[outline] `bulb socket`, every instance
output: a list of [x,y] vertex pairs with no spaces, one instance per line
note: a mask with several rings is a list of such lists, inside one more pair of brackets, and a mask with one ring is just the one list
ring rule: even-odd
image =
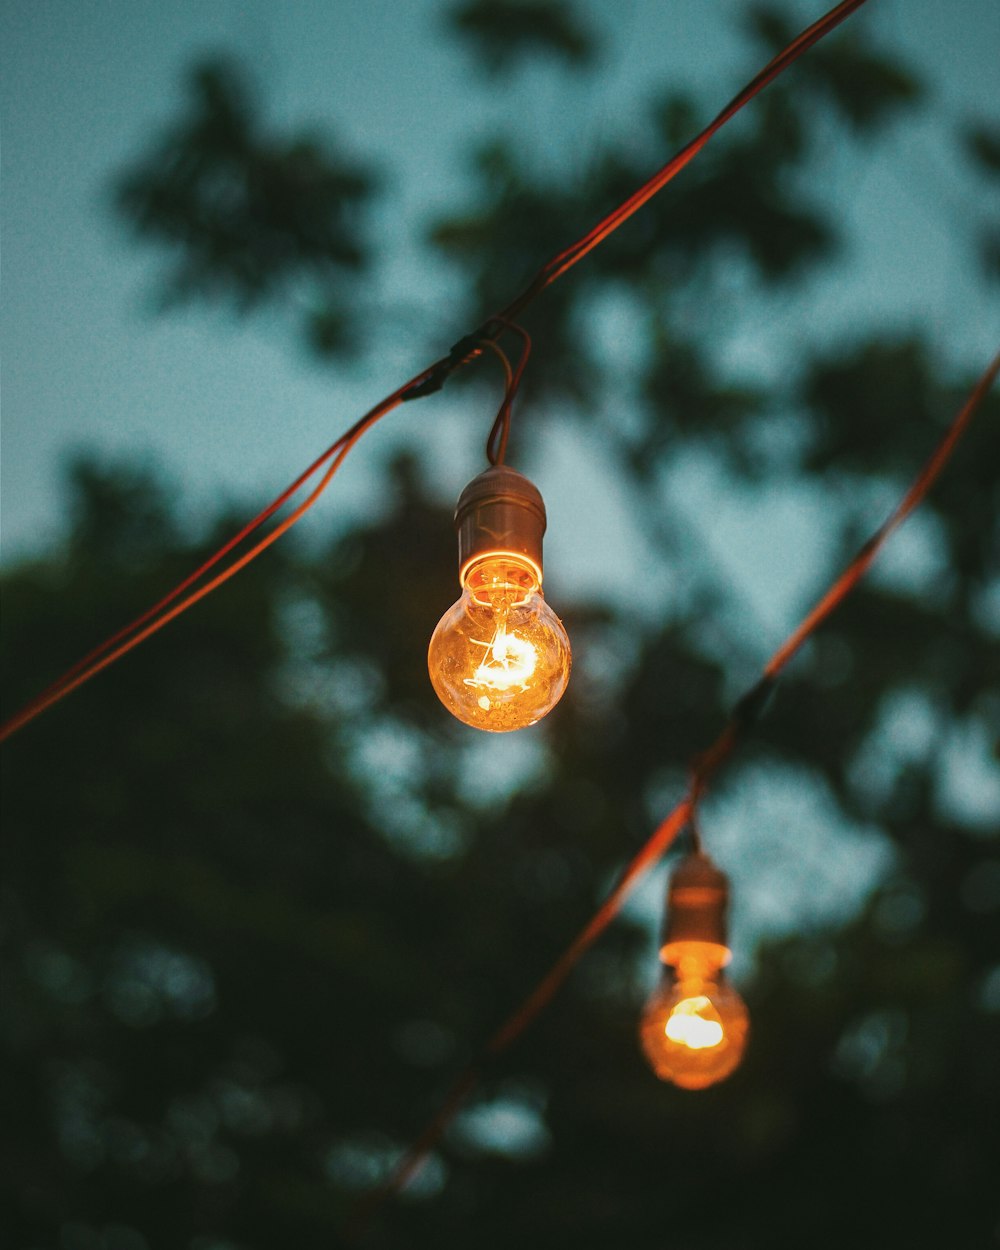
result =
[[728,877],[705,854],[695,853],[686,857],[674,872],[668,887],[665,918],[661,947],[661,959],[668,947],[680,942],[701,942],[723,947],[727,945],[726,919],[729,897]]
[[505,465],[496,465],[474,478],[463,490],[456,505],[455,524],[458,535],[460,581],[464,584],[469,571],[484,558],[507,554],[526,563],[535,571],[539,585],[542,581],[542,540],[546,525],[546,511],[540,492],[525,476]]

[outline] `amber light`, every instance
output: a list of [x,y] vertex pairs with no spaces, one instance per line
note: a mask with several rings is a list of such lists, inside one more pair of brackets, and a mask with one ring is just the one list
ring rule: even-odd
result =
[[505,732],[534,724],[556,705],[567,685],[571,664],[570,644],[564,628],[542,595],[536,571],[526,560],[502,552],[482,559],[467,572],[462,596],[442,618],[432,636],[427,658],[432,685],[445,707],[466,724],[492,732]]
[[750,1022],[744,1001],[726,980],[722,969],[731,956],[727,947],[713,943],[686,940],[666,946],[660,956],[667,965],[663,981],[646,1004],[641,1027],[642,1047],[657,1076],[685,1089],[703,1089],[729,1076],[741,1062]]
[[460,599],[444,614],[433,633],[428,650],[428,668],[433,688],[446,708],[463,723],[491,732],[507,732],[534,724],[554,707],[567,687],[571,665],[570,643],[564,627],[542,595],[542,538],[546,523],[544,503],[535,485],[507,465],[495,465],[471,481],[459,497],[455,519],[459,540]]
[[725,915],[728,903],[728,880],[706,855],[698,851],[681,861],[668,886],[665,932],[659,956],[664,966],[662,981],[646,1003],[640,1029],[641,1045],[656,1075],[684,1089],[702,1089],[726,1078],[739,1066],[746,1044],[750,1022],[745,1004],[723,973],[732,956],[725,939]]

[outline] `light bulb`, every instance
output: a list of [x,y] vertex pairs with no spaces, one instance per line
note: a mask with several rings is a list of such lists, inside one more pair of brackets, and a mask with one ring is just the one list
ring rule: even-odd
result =
[[441,618],[431,638],[427,662],[433,687],[446,708],[467,725],[493,732],[506,732],[534,724],[555,706],[567,686],[571,664],[570,644],[565,629],[541,593],[541,539],[545,526],[544,505],[536,488],[520,474],[504,466],[495,466],[468,484],[456,508],[462,596]]
[[732,955],[725,941],[725,913],[728,901],[728,880],[707,857],[699,853],[686,857],[673,876],[668,891],[666,929],[659,957],[665,966],[663,980],[645,1004],[640,1030],[642,1047],[656,1075],[684,1089],[702,1089],[728,1077],[741,1062],[749,1029],[749,1016],[743,1000],[726,980],[724,970]]
[[726,981],[721,967],[731,958],[727,947],[712,943],[692,941],[672,943],[669,956],[677,961],[645,1005],[641,1027],[641,1042],[646,1055],[656,1075],[686,1089],[703,1089],[729,1076],[741,1062],[750,1021],[743,999]]
[[571,663],[569,640],[560,621],[544,599],[533,570],[510,555],[498,555],[484,560],[469,572],[461,598],[444,614],[431,639],[428,656],[430,676],[435,690],[445,707],[464,723],[489,731],[504,732],[534,724],[551,710],[566,689]]

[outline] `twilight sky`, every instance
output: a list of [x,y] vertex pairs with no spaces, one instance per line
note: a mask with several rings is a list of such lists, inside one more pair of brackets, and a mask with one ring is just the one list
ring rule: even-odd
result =
[[[693,88],[707,104],[720,105],[755,69],[754,55],[735,32],[724,0],[628,0],[612,7],[591,3],[596,25],[612,34],[612,50],[595,80],[561,72],[520,75],[511,91],[483,88],[431,0],[300,0],[278,8],[264,0],[51,0],[4,0],[0,22],[2,149],[3,530],[6,559],[44,539],[59,521],[58,466],[67,449],[90,445],[109,455],[146,456],[166,466],[194,509],[219,494],[253,503],[272,494],[358,413],[469,328],[449,315],[446,275],[432,270],[412,242],[423,222],[462,192],[460,153],[498,121],[519,126],[528,150],[564,167],[587,194],[579,172],[594,145],[628,135],[650,93],[673,85]],[[177,110],[182,72],[193,57],[213,49],[234,50],[255,70],[272,125],[318,124],[388,173],[387,203],[407,226],[381,235],[378,298],[386,305],[428,309],[394,326],[377,361],[361,369],[323,369],[304,358],[286,321],[264,315],[241,323],[194,308],[157,318],[148,311],[156,257],[128,240],[108,208],[108,180]],[[948,150],[942,119],[995,115],[1000,91],[1000,10],[993,0],[875,0],[857,16],[934,83],[923,121],[897,128],[873,152],[830,140],[818,193],[832,197],[857,242],[853,257],[814,285],[810,308],[776,308],[765,327],[749,306],[729,345],[734,366],[778,370],[789,327],[814,338],[838,333],[858,320],[924,324],[946,358],[977,369],[992,351],[998,322],[954,237],[954,225],[986,212]],[[325,507],[363,508],[370,462],[406,430],[404,417],[369,440]],[[453,402],[441,397],[443,442],[470,449],[441,480],[447,492],[477,468],[481,421],[459,425]],[[611,500],[610,543],[619,546],[627,520]],[[799,3],[796,11],[811,18],[822,6]],[[547,486],[558,512],[559,481]]]

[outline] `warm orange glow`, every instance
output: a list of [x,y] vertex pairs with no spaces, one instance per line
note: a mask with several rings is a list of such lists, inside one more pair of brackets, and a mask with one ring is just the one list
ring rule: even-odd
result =
[[529,562],[503,552],[478,561],[466,573],[462,598],[440,620],[429,646],[428,665],[434,689],[448,710],[467,725],[494,732],[506,732],[535,723],[550,711],[565,690],[571,665],[569,642],[562,624],[542,596],[535,567]]
[[703,995],[681,1000],[672,1010],[665,1026],[665,1034],[670,1041],[693,1050],[700,1050],[718,1046],[723,1041],[724,1032],[720,1019],[709,998]]
[[[473,640],[473,644],[484,649],[485,657],[477,667],[472,678],[465,678],[465,683],[477,689],[492,691],[526,690],[537,666],[537,650],[527,639],[507,631],[505,621],[500,621],[492,639],[488,642]],[[477,699],[480,707],[487,708],[489,704],[489,696],[480,695]]]
[[745,1003],[725,979],[722,969],[731,956],[727,948],[716,943],[685,941],[670,944],[661,954],[670,967],[665,979],[646,1004],[641,1027],[641,1041],[648,1060],[658,1076],[686,1089],[702,1089],[724,1079],[738,1067],[745,1047],[749,1021]]

